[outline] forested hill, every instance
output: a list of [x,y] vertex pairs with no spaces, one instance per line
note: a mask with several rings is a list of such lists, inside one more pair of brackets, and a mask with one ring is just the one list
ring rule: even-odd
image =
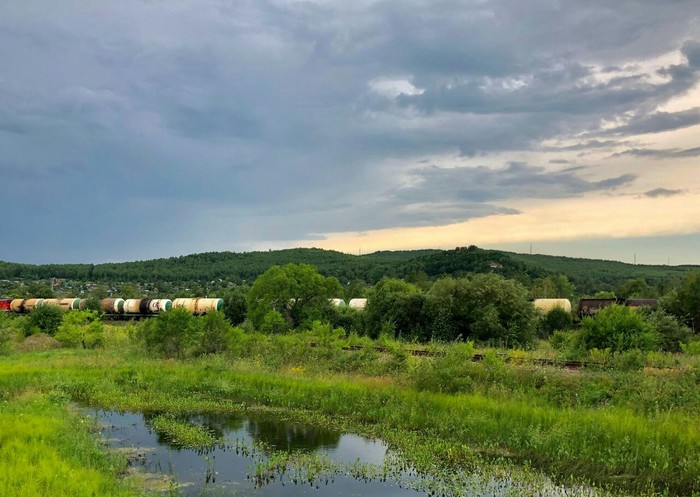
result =
[[700,269],[700,266],[690,265],[669,266],[665,265],[635,265],[622,262],[535,254],[527,254],[505,253],[512,259],[523,263],[529,267],[536,267],[548,272],[556,274],[566,274],[584,293],[589,290],[617,286],[628,280],[639,278],[644,278],[648,284],[654,286],[680,278],[689,271]]
[[462,276],[472,273],[496,272],[507,277],[525,281],[552,274],[566,274],[583,292],[588,287],[597,290],[611,288],[631,279],[643,277],[652,285],[671,280],[698,266],[649,266],[625,264],[618,262],[538,255],[526,255],[470,247],[451,250],[384,251],[360,256],[319,249],[303,248],[249,253],[216,252],[134,262],[98,264],[70,264],[32,265],[0,262],[0,279],[40,280],[55,277],[80,281],[125,282],[174,282],[223,280],[238,283],[249,283],[271,266],[292,263],[307,263],[316,267],[322,274],[336,277],[343,283],[359,279],[372,284],[385,276],[404,278],[436,278],[443,275]]

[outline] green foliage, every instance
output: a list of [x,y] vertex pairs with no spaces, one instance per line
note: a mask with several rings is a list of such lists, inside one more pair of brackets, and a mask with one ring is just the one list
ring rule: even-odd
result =
[[659,337],[650,323],[645,320],[642,314],[628,307],[613,305],[600,311],[594,316],[585,318],[582,323],[582,327],[580,335],[580,343],[587,351],[594,348],[601,349],[609,349],[614,352],[621,352],[633,349],[648,351],[655,350],[659,342]]
[[540,324],[540,336],[544,338],[551,336],[556,331],[565,331],[571,328],[573,321],[571,313],[559,307],[555,307],[541,317]]
[[550,339],[550,345],[557,350],[563,351],[572,348],[573,344],[576,343],[578,335],[576,332],[554,331]]
[[144,320],[136,327],[135,333],[143,342],[148,352],[153,355],[168,358],[183,358],[194,353],[197,348],[201,332],[201,328],[198,319],[185,309],[179,308],[162,313],[155,317]]
[[384,331],[385,332],[391,328],[391,338],[402,338],[406,340],[426,341],[430,338],[431,314],[426,297],[415,285],[395,278],[383,278],[370,293],[367,306],[364,311],[369,337],[376,338]]
[[411,378],[419,390],[426,390],[446,393],[469,392],[474,381],[470,374],[475,368],[471,360],[474,354],[474,346],[472,342],[460,342],[452,345],[441,355],[423,360],[417,364],[410,373]]
[[61,323],[54,337],[65,346],[73,347],[80,346],[83,348],[94,348],[102,345],[104,328],[103,324],[99,318],[99,313],[95,311],[87,311],[73,310],[65,314]]
[[662,351],[673,352],[680,352],[683,344],[688,343],[692,336],[691,330],[686,326],[680,323],[675,316],[668,314],[662,310],[642,309],[638,311],[651,325],[658,335],[660,340],[659,346]]
[[260,332],[271,334],[279,334],[286,333],[290,330],[289,323],[279,311],[273,309],[268,311],[264,316],[262,321],[259,326]]
[[288,264],[282,267],[274,266],[258,277],[247,295],[248,311],[249,318],[255,326],[260,327],[270,311],[275,311],[281,314],[291,328],[299,327],[303,323],[309,323],[316,319],[320,319],[330,306],[329,299],[342,294],[342,288],[336,278],[327,278],[318,273],[313,266],[306,264]]
[[567,276],[562,274],[536,279],[533,285],[531,294],[533,298],[564,298],[571,299],[575,290],[574,284],[570,282]]
[[64,312],[60,307],[53,305],[46,305],[33,310],[28,316],[28,318],[25,322],[25,336],[39,332],[53,336],[57,331],[64,318]]
[[229,347],[232,336],[232,328],[222,312],[215,311],[210,312],[199,318],[199,323],[201,330],[199,337],[200,341],[199,346],[199,353],[204,354],[211,354],[225,352]]
[[459,336],[477,341],[497,343],[506,346],[526,345],[533,342],[535,333],[535,311],[528,299],[527,290],[520,284],[496,274],[479,274],[468,280],[462,279],[452,280],[448,278],[438,281],[431,290],[430,294],[438,309],[448,306],[452,320],[452,328],[457,335],[454,339]]
[[682,321],[696,332],[700,327],[700,271],[697,270],[687,273],[676,290],[665,297],[661,302],[663,307]]
[[657,292],[655,288],[648,285],[646,279],[642,277],[640,277],[630,280],[617,289],[616,293],[619,298],[657,298]]
[[345,329],[348,333],[354,333],[358,335],[363,335],[365,327],[365,313],[356,309],[346,306],[331,306],[326,317],[333,327]]
[[233,326],[237,325],[245,321],[247,314],[247,303],[245,294],[238,288],[227,292],[224,296],[224,304],[223,311],[226,317]]
[[694,341],[691,341],[685,344],[681,344],[681,348],[683,352],[689,355],[694,356],[700,356],[700,343],[699,339]]
[[0,310],[0,353],[5,352],[16,333],[14,328],[11,323],[11,318],[9,314]]

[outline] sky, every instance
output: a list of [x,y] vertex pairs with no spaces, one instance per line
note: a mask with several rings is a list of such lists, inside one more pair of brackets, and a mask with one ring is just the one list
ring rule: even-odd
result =
[[316,246],[355,254],[397,249],[479,247],[656,264],[700,263],[700,11],[697,0],[497,0],[384,0],[117,1],[0,1],[0,211],[5,222],[0,233],[0,260],[32,263],[129,261],[213,251],[243,251]]

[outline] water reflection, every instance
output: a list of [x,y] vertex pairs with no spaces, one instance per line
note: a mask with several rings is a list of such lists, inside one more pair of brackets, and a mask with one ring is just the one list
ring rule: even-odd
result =
[[318,449],[333,449],[337,448],[341,437],[340,433],[326,429],[270,420],[258,419],[260,420],[251,420],[247,423],[246,430],[252,439],[275,449],[289,451],[299,451],[312,452]]
[[119,413],[97,411],[95,415],[103,425],[102,434],[110,447],[127,455],[133,468],[152,476],[143,480],[159,484],[147,488],[171,492],[177,486],[176,496],[225,496],[229,495],[266,497],[299,496],[359,496],[403,497],[419,495],[437,495],[483,497],[500,497],[520,495],[536,495],[544,497],[596,497],[600,493],[588,487],[561,487],[545,477],[524,471],[513,474],[510,469],[478,468],[468,471],[438,469],[435,474],[418,476],[396,453],[390,453],[383,442],[341,432],[262,417],[245,417],[238,415],[204,414],[189,416],[180,420],[204,427],[225,442],[206,451],[178,448],[152,429],[152,422],[158,414]]
[[[130,457],[132,467],[146,472],[170,475],[181,484],[177,491],[186,496],[227,495],[282,496],[307,495],[310,490],[320,497],[327,495],[381,495],[387,497],[416,495],[415,491],[400,487],[397,482],[358,477],[346,473],[345,468],[358,463],[380,465],[386,457],[387,447],[380,441],[320,428],[260,417],[248,418],[238,415],[204,414],[185,417],[180,420],[205,427],[226,443],[205,452],[179,448],[153,429],[151,421],[162,413],[139,414],[97,411],[96,415],[104,426],[102,433],[109,445]],[[262,452],[260,447],[264,447],[272,452]],[[300,454],[289,458],[283,454]]]

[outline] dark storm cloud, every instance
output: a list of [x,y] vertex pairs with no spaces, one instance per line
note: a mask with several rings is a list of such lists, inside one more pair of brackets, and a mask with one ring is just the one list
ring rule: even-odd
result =
[[414,202],[440,198],[455,201],[488,202],[518,198],[562,198],[580,195],[589,192],[614,189],[634,181],[635,176],[629,174],[597,181],[588,181],[568,171],[556,172],[548,172],[545,168],[532,166],[522,163],[514,162],[501,169],[495,169],[483,166],[475,167],[440,168],[434,167],[416,169],[411,172],[419,180],[416,185],[405,188],[399,192],[399,196]]
[[[248,247],[264,240],[303,238],[324,232],[442,224],[513,210],[496,204],[523,197],[558,198],[627,185],[633,177],[617,175],[599,182],[586,180],[582,170],[556,171],[515,163],[505,168],[415,169],[418,161],[450,156],[469,164],[495,153],[619,149],[623,138],[639,133],[678,129],[700,123],[698,109],[673,113],[654,112],[658,106],[700,81],[700,36],[696,1],[678,1],[660,8],[655,1],[569,1],[554,9],[550,2],[413,0],[377,2],[202,1],[198,2],[44,2],[9,2],[0,9],[0,174],[0,210],[13,218],[29,212],[60,213],[78,221],[67,225],[45,214],[0,239],[0,259],[41,261],[140,258],[199,250]],[[639,61],[679,50],[683,59],[665,66],[655,75],[638,73]],[[542,146],[542,140],[576,138],[580,142],[559,148]],[[599,130],[603,120],[625,122],[608,132]],[[418,183],[406,187],[406,176]]]

